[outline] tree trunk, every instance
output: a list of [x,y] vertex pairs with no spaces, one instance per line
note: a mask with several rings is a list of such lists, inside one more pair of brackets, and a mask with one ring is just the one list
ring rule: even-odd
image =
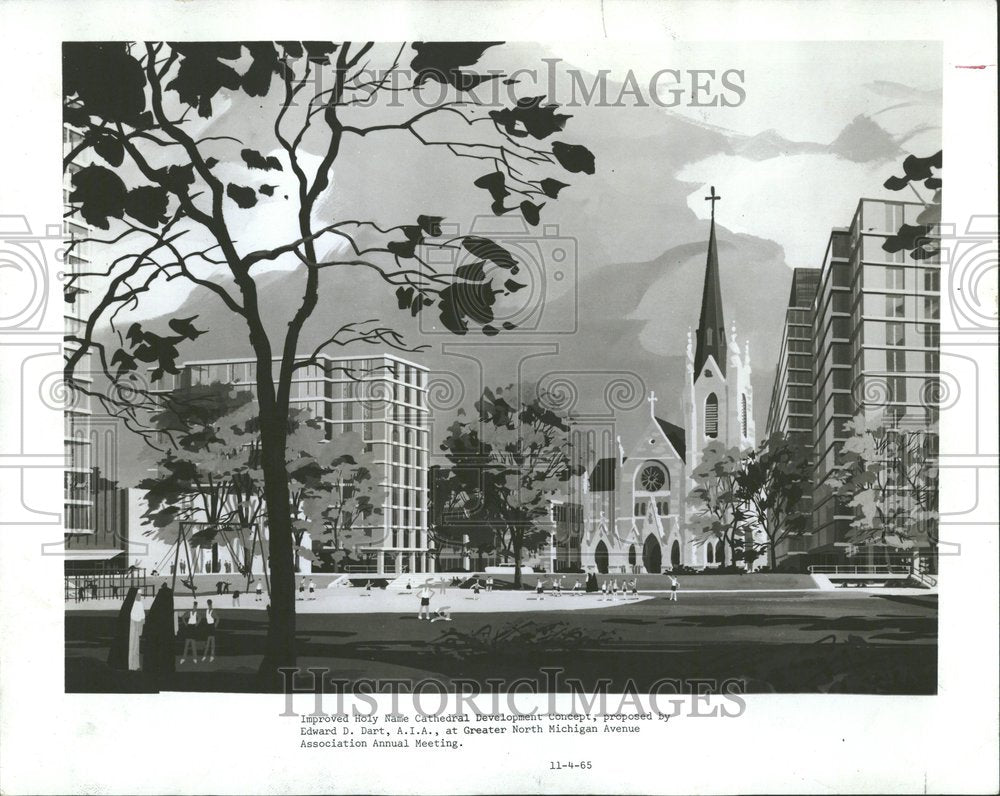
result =
[[514,585],[515,589],[520,589],[522,584],[521,554],[522,550],[522,535],[520,531],[514,531],[513,536],[513,547],[515,568],[514,579]]
[[266,691],[279,690],[283,684],[278,668],[294,667],[296,663],[293,540],[292,520],[290,515],[288,477],[285,456],[285,440],[287,417],[265,417],[262,409],[261,420],[261,467],[263,474],[268,526],[269,554],[264,557],[264,566],[270,568],[269,618],[265,654],[258,673],[259,686]]
[[773,573],[776,569],[776,545],[773,539],[769,538],[768,551],[769,570]]

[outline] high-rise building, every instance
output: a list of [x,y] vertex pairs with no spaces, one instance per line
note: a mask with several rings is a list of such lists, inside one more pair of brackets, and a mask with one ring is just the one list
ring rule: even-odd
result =
[[[353,553],[370,561],[373,572],[433,572],[434,563],[428,542],[428,496],[429,422],[426,393],[428,369],[390,354],[373,356],[333,357],[318,355],[313,364],[295,370],[290,397],[291,408],[306,409],[324,422],[328,439],[339,433],[359,433],[367,452],[372,453],[377,469],[375,476],[383,490],[384,499],[381,514],[372,515],[354,528],[368,540]],[[185,362],[176,376],[168,375],[156,385],[159,390],[218,382],[236,385],[256,392],[256,363],[248,358]]]
[[[821,273],[819,268],[795,268],[793,275],[767,421],[767,436],[781,432],[790,440],[811,449],[813,442],[813,375],[812,312]],[[779,561],[791,555],[802,554],[808,550],[809,538],[804,536],[789,536],[777,545],[775,553]],[[811,503],[811,494],[806,501]]]
[[[854,510],[822,486],[837,463],[837,455],[847,435],[844,424],[858,413],[899,427],[927,428],[936,423],[939,362],[940,265],[937,257],[915,260],[904,250],[889,253],[882,247],[887,238],[896,235],[904,224],[917,225],[917,215],[925,208],[919,203],[861,199],[848,230],[834,229],[828,243],[813,308],[814,474],[813,528],[809,544],[809,564],[840,563],[851,546],[849,536]],[[871,546],[865,552],[873,556],[878,552]]]
[[[64,445],[66,457],[64,480],[64,550],[67,574],[98,571],[123,564],[125,551],[115,533],[98,533],[95,512],[95,492],[99,489],[94,474],[94,438],[92,423],[92,400],[86,393],[93,383],[93,356],[86,352],[74,368],[74,379],[81,388],[69,391],[64,412]],[[82,336],[93,305],[90,292],[71,276],[91,271],[88,240],[92,230],[75,215],[67,215],[64,221],[64,233],[67,241],[72,243],[64,257],[63,268],[66,277],[64,291],[64,330],[67,338]],[[63,125],[63,149],[68,153],[82,142],[82,134],[68,125]],[[76,162],[68,164],[65,172],[64,201],[68,208],[72,176],[82,167]],[[64,342],[65,355],[69,356],[81,346],[70,338]]]

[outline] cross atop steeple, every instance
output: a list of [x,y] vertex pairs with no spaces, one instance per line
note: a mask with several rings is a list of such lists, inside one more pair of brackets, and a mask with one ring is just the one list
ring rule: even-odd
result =
[[707,201],[711,201],[711,214],[713,221],[714,219],[715,203],[720,200],[721,200],[721,196],[716,194],[714,186],[710,186],[710,195],[703,198]]
[[651,391],[647,399],[650,405],[650,409],[651,417],[655,418],[655,404],[658,400],[655,394],[655,391]]

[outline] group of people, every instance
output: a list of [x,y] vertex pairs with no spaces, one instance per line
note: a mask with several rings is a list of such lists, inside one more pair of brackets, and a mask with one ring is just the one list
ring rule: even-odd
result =
[[[298,600],[306,600],[306,580],[303,576],[300,580],[298,591]],[[314,580],[310,579],[308,586],[308,600],[315,600],[316,585]]]
[[623,579],[620,586],[617,579],[612,579],[610,582],[606,580],[601,584],[601,596],[600,600],[617,601],[620,594],[623,599],[627,599],[630,594],[632,598],[638,598],[637,579],[633,578],[633,580]]
[[212,600],[208,599],[204,614],[199,610],[197,600],[193,604],[192,609],[184,615],[180,628],[184,641],[184,646],[179,663],[183,665],[190,654],[193,663],[198,663],[198,645],[201,641],[204,645],[202,651],[201,662],[207,660],[213,662],[216,652],[216,633],[218,626],[218,616],[215,611]]
[[154,676],[167,674],[173,671],[175,634],[172,590],[164,584],[160,589],[147,610],[143,592],[136,585],[129,588],[120,608],[116,627],[108,657],[108,665],[112,668],[146,672]]

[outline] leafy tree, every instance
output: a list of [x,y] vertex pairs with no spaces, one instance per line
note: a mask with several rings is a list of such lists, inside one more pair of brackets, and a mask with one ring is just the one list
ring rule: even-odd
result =
[[927,541],[932,547],[938,544],[937,524],[938,469],[936,455],[937,428],[907,428],[884,423],[881,417],[868,418],[861,413],[845,424],[849,435],[839,450],[837,464],[828,477],[827,484],[855,511],[850,542],[859,546],[875,544],[883,546],[887,564],[890,560],[889,549],[910,549]]
[[219,526],[230,522],[235,500],[234,477],[245,466],[246,450],[239,430],[252,416],[251,396],[228,385],[216,382],[178,389],[165,398],[166,409],[151,416],[151,426],[165,441],[166,452],[156,461],[156,474],[139,481],[138,488],[145,490],[146,508],[144,519],[153,526],[151,533],[170,542],[177,542],[182,522],[205,523],[188,541],[196,545],[217,544]]
[[380,527],[376,529],[371,523],[382,516],[383,488],[372,478],[376,467],[373,453],[366,451],[361,434],[346,433],[327,440],[316,434],[303,434],[301,442],[290,441],[289,447],[299,451],[300,459],[288,467],[292,480],[292,514],[297,520],[294,526],[297,555],[315,559],[313,551],[302,546],[304,532],[311,531],[314,542],[322,542],[321,537],[329,537],[331,544],[323,546],[328,548],[332,562],[342,561],[349,551],[363,542],[370,545],[381,543],[384,532]]
[[776,567],[776,546],[790,536],[801,534],[808,528],[810,485],[810,451],[780,432],[773,434],[744,456],[737,478],[738,489],[756,529],[760,530],[767,538],[768,563],[772,572]]
[[472,526],[491,533],[497,550],[515,562],[515,586],[521,586],[521,564],[524,551],[537,548],[549,538],[548,532],[538,527],[539,521],[548,517],[551,499],[566,491],[570,477],[581,474],[582,468],[573,463],[568,424],[565,418],[547,406],[544,395],[536,395],[527,401],[507,400],[515,393],[512,385],[505,388],[485,389],[476,404],[476,422],[454,422],[442,446],[451,465],[449,492],[444,495],[460,496],[454,502],[470,518]]
[[750,513],[745,494],[740,487],[740,480],[744,465],[744,453],[736,447],[728,448],[721,442],[711,442],[703,451],[701,462],[692,472],[693,487],[689,493],[688,502],[693,526],[709,539],[722,540],[732,562],[743,559],[746,553],[746,538],[750,523]]
[[477,488],[481,483],[480,472],[484,459],[478,432],[474,427],[452,425],[450,437],[445,441],[451,466],[432,465],[429,474],[429,532],[435,544],[435,553],[438,559],[446,548],[460,548],[466,555],[474,551],[480,554],[493,553],[504,548],[502,533],[497,530],[498,525],[485,522],[484,508],[481,503],[481,491]]
[[[115,43],[67,42],[63,52],[64,122],[83,136],[63,157],[71,183],[68,214],[110,234],[74,240],[71,245],[109,246],[104,270],[70,275],[67,291],[90,290],[96,301],[81,330],[69,329],[66,383],[90,394],[141,434],[148,429],[142,413],[158,409],[156,396],[144,389],[136,371],[149,371],[153,383],[178,371],[178,359],[203,332],[188,317],[168,320],[169,332],[135,322],[123,337],[115,324],[119,312],[135,307],[158,281],[180,279],[221,301],[244,330],[255,365],[254,385],[260,423],[260,469],[263,479],[271,565],[271,615],[261,672],[265,688],[277,686],[276,668],[295,665],[294,538],[286,449],[292,377],[327,347],[357,343],[412,350],[392,326],[359,320],[354,307],[337,305],[337,283],[361,269],[376,274],[395,295],[400,310],[414,315],[434,309],[443,327],[456,334],[498,334],[511,324],[494,325],[496,301],[523,288],[516,257],[492,241],[472,235],[445,240],[432,195],[414,197],[420,205],[408,219],[352,218],[352,198],[338,181],[348,162],[395,157],[400,173],[425,165],[407,161],[402,143],[485,166],[474,186],[488,192],[494,214],[520,213],[529,224],[538,224],[543,206],[567,186],[549,173],[594,173],[594,157],[585,147],[557,140],[569,117],[541,98],[521,98],[508,107],[487,111],[474,89],[484,84],[517,85],[498,72],[477,73],[476,64],[495,43],[423,42],[389,47],[371,42],[259,42]],[[302,295],[291,316],[266,325],[257,280],[270,266],[294,267]],[[330,333],[310,358],[298,358],[303,327],[320,305]],[[116,390],[94,390],[73,374],[93,354]],[[473,261],[449,271],[427,260],[434,251],[471,254]],[[95,331],[109,321],[119,346],[110,352]],[[253,236],[280,238],[261,247]],[[278,189],[286,174],[291,187]]]

